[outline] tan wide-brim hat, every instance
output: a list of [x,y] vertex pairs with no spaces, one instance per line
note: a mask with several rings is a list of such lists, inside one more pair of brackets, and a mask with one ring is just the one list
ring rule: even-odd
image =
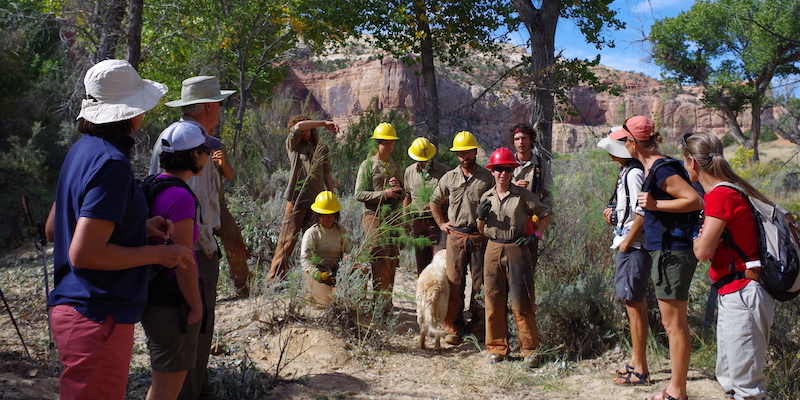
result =
[[81,111],[76,119],[83,119],[94,124],[103,124],[127,120],[142,114],[156,106],[168,89],[165,85],[141,78],[137,71],[125,60],[105,60],[90,68],[86,73],[84,80],[87,99],[82,100]]
[[196,76],[182,81],[181,99],[164,103],[170,107],[179,107],[193,104],[204,103],[210,103],[224,100],[237,91],[233,90],[220,90],[219,81],[217,77],[213,76]]

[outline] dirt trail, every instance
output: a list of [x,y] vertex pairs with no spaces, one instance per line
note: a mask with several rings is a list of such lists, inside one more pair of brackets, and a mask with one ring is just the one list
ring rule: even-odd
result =
[[[467,342],[457,346],[444,345],[442,352],[416,349],[417,331],[414,302],[415,280],[407,267],[398,271],[394,302],[400,323],[398,331],[389,340],[389,345],[379,351],[357,348],[329,331],[316,327],[294,325],[285,329],[278,335],[267,335],[254,318],[260,307],[268,306],[258,299],[221,299],[217,313],[218,342],[233,350],[229,355],[212,356],[211,365],[234,364],[246,353],[259,369],[267,374],[274,374],[281,343],[289,336],[287,356],[292,360],[280,373],[284,380],[260,399],[549,399],[554,400],[587,398],[640,399],[664,389],[668,378],[668,364],[652,365],[654,385],[643,387],[621,387],[613,385],[607,372],[626,361],[618,349],[610,351],[600,358],[578,362],[552,361],[535,370],[526,370],[520,362],[488,363],[483,345]],[[58,379],[48,376],[46,361],[47,329],[44,317],[41,284],[41,268],[35,250],[27,254],[16,253],[11,260],[29,258],[26,264],[5,260],[0,284],[10,304],[35,361],[24,360],[24,353],[6,311],[0,309],[0,399],[58,399]],[[148,361],[143,332],[138,327],[132,365],[129,398],[142,398],[148,384]],[[713,377],[691,369],[689,391],[692,400],[721,399],[725,396]]]

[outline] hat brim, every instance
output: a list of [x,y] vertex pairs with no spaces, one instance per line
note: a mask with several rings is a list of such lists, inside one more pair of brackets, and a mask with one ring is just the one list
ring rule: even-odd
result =
[[620,129],[614,131],[610,133],[608,137],[612,140],[618,140],[627,137],[633,137],[629,132],[624,129]]
[[198,99],[194,99],[189,101],[185,101],[182,99],[172,101],[165,103],[166,106],[171,107],[180,107],[194,104],[209,103],[225,100],[231,95],[237,91],[233,90],[220,90],[220,94],[213,96],[205,98]]
[[424,162],[429,160],[433,157],[419,157],[417,156],[409,149],[407,152],[410,158],[411,158],[416,161],[420,162]]
[[204,144],[212,150],[219,150],[222,148],[222,144],[220,140],[218,138],[205,134],[206,139],[204,143]]
[[166,86],[160,83],[145,79],[142,79],[143,83],[140,90],[124,99],[124,101],[116,103],[106,103],[88,99],[82,100],[81,110],[76,120],[82,118],[94,124],[105,124],[127,120],[149,111],[157,105],[168,90]]
[[611,155],[619,158],[626,159],[631,159],[632,157],[621,140],[616,139],[612,139],[610,135],[608,138],[604,138],[597,143],[598,147],[602,148]]

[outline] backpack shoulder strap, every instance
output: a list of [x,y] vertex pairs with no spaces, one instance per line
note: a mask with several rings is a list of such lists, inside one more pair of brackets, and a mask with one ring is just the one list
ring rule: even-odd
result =
[[196,210],[200,210],[200,204],[198,199],[188,184],[183,180],[179,178],[170,176],[166,177],[161,177],[157,175],[150,175],[140,184],[147,200],[148,207],[151,207],[156,198],[159,193],[168,188],[177,186],[186,189],[191,195],[195,203]]

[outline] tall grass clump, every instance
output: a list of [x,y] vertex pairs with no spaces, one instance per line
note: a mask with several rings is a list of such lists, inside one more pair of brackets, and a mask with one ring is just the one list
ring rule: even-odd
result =
[[541,247],[536,276],[538,289],[537,312],[541,340],[545,348],[553,348],[563,345],[564,351],[573,356],[586,357],[600,354],[606,350],[607,342],[614,342],[620,333],[624,315],[622,309],[615,304],[612,278],[614,266],[613,251],[609,249],[612,237],[612,231],[602,218],[602,213],[614,189],[618,165],[609,161],[607,153],[599,151],[582,151],[567,157],[554,160],[552,164],[554,171],[554,217],[547,230],[545,241]]

